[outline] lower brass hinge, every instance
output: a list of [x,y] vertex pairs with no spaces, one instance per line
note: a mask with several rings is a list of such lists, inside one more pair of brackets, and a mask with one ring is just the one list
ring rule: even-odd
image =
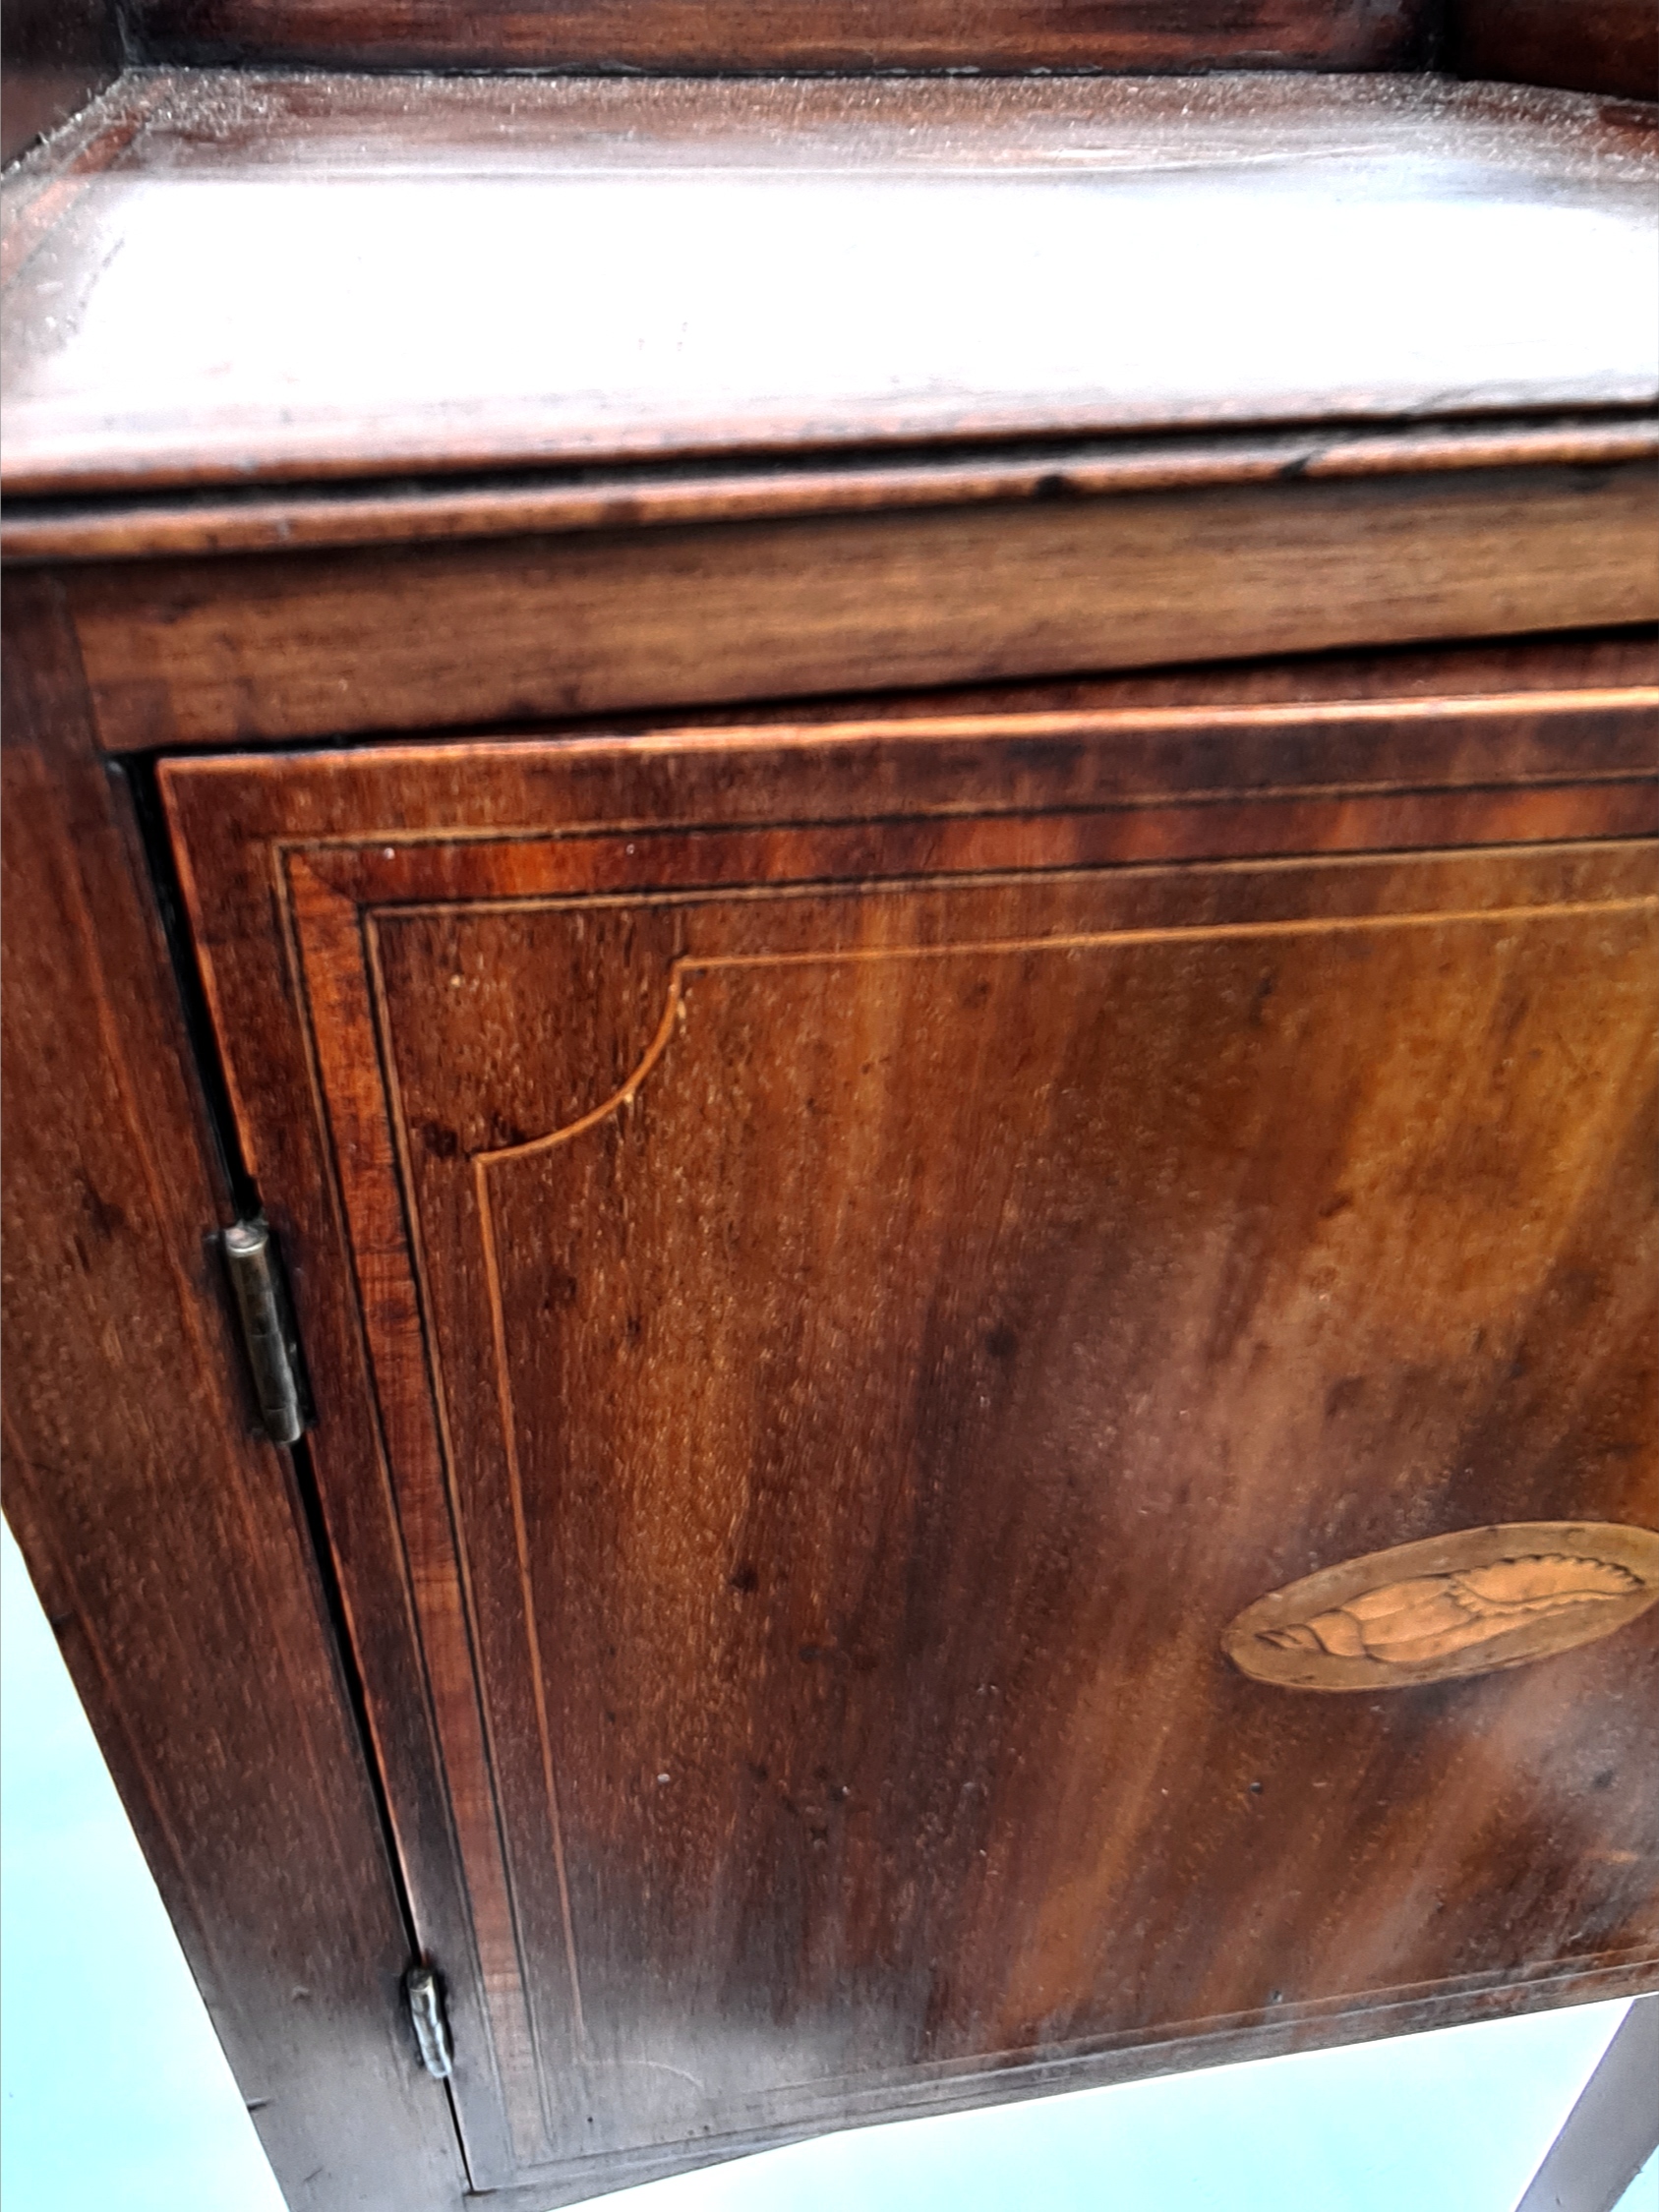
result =
[[273,1444],[292,1445],[309,1426],[302,1363],[278,1252],[267,1223],[258,1219],[236,1223],[222,1232],[221,1243],[241,1323],[263,1429]]
[[430,2075],[441,2081],[450,2078],[453,2068],[452,2043],[442,1993],[437,1977],[430,1965],[416,1964],[405,1974],[404,1985],[406,1999],[422,2062]]

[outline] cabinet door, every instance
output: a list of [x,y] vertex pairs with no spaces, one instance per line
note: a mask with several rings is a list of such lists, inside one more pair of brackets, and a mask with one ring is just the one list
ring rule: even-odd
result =
[[1649,710],[1631,697],[1534,697],[445,744],[169,764],[162,782],[244,1146],[289,1253],[320,1417],[311,1447],[413,1908],[455,2017],[456,2101],[476,2185],[537,2180],[547,2200],[825,2125],[1641,1985],[1659,1952],[1659,1832],[1639,1750],[1659,1708],[1653,1547],[1655,890]]

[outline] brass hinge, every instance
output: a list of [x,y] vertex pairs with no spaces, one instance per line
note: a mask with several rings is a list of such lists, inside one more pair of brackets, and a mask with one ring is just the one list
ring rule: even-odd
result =
[[302,1361],[279,1254],[268,1226],[262,1218],[236,1223],[222,1232],[221,1244],[237,1307],[264,1431],[272,1443],[291,1446],[302,1435],[308,1424]]
[[441,1988],[433,1968],[418,1963],[407,1970],[404,1982],[405,1996],[421,2059],[429,2074],[440,2081],[450,2078],[453,2068],[452,2044]]

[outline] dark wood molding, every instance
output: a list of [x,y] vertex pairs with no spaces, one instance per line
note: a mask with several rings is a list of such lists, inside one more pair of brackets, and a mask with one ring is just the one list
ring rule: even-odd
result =
[[12,581],[5,602],[5,1393],[7,1512],[262,2138],[294,2212],[334,2212],[345,2204],[436,2212],[457,2202],[464,2181],[444,2096],[419,2069],[398,2002],[409,1943],[298,1496],[286,1460],[255,1437],[211,1232],[228,1218],[127,791],[90,745],[84,687],[57,585],[44,575]]
[[72,501],[12,500],[0,516],[0,555],[9,563],[137,559],[580,533],[634,528],[1108,496],[1295,481],[1325,482],[1524,467],[1597,468],[1659,457],[1659,419],[1614,415],[1539,421],[1520,420],[1372,430],[1344,426],[1220,437],[1203,436],[956,452],[803,458],[796,463],[593,470],[454,482],[439,478],[409,486],[273,487],[253,492]]

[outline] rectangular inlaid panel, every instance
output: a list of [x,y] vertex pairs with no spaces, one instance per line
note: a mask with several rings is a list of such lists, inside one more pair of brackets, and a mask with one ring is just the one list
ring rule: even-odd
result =
[[[1640,1534],[1653,1515],[1654,846],[1637,838],[1486,846],[1467,784],[1485,735],[1494,807],[1520,709],[1490,703],[1349,714],[1264,712],[1213,729],[1222,784],[1180,717],[1100,718],[1067,731],[906,732],[837,753],[833,733],[177,764],[164,777],[232,1081],[267,1202],[289,1233],[321,1407],[318,1458],[422,1925],[455,1998],[460,2105],[476,2183],[535,2175],[574,2191],[793,2130],[1174,2062],[1256,2033],[1315,2040],[1560,1991],[1636,1986],[1659,1951],[1658,1837],[1639,1754],[1659,1680]],[[1486,1530],[1405,1579],[1376,1570],[1327,1639],[1374,1639],[1357,1693],[1252,1678],[1222,1653],[1234,1617],[1298,1578],[1393,1547]],[[1420,1681],[1373,1619],[1415,1603],[1466,1675]],[[1316,762],[1341,818],[1309,814]]]

